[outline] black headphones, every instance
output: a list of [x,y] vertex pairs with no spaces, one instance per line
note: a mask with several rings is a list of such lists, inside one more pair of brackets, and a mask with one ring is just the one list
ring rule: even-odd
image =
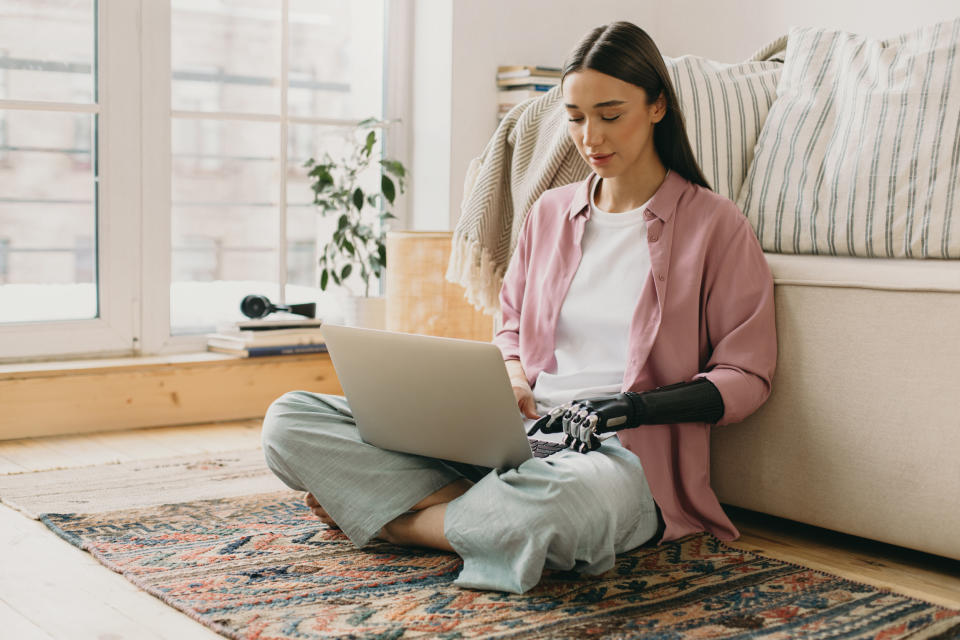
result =
[[256,319],[262,318],[272,313],[279,311],[283,311],[312,318],[315,318],[316,308],[316,303],[308,303],[289,305],[273,305],[266,296],[260,295],[252,294],[247,296],[241,301],[240,308],[243,314],[249,318]]

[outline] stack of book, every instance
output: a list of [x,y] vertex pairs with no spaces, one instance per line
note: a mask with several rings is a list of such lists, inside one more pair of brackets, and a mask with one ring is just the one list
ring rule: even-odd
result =
[[251,357],[326,352],[327,350],[321,331],[322,320],[304,318],[250,320],[219,326],[216,333],[207,334],[207,346],[209,351],[225,353],[243,357]]
[[558,68],[538,66],[515,65],[498,67],[497,80],[498,90],[498,118],[502,118],[513,107],[530,98],[538,97],[559,83],[563,71]]

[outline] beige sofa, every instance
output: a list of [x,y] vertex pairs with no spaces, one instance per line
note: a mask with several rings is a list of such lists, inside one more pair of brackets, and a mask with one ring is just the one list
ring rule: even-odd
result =
[[713,429],[711,480],[720,502],[960,560],[960,272],[960,261],[874,259],[820,256],[767,254],[775,284],[779,355],[773,390],[768,402],[744,423]]

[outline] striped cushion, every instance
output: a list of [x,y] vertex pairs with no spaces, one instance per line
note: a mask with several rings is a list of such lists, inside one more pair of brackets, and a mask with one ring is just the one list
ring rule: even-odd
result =
[[756,142],[768,112],[776,97],[777,84],[783,64],[772,61],[761,61],[726,64],[694,56],[685,56],[677,58],[664,58],[677,94],[684,116],[689,142],[703,174],[714,191],[731,199],[735,199],[746,177],[753,155]]
[[836,30],[813,28],[791,28],[776,101],[771,108],[757,144],[756,156],[736,201],[754,227],[764,249],[770,252],[913,258],[960,258],[960,229],[950,229],[960,225],[960,64],[957,54],[960,37],[959,19],[920,29],[888,41],[872,40]]

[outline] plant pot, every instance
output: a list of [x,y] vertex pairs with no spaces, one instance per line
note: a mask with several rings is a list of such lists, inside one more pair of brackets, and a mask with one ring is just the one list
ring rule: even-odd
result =
[[386,307],[384,296],[372,297],[354,296],[350,295],[343,298],[341,302],[344,325],[349,326],[376,329],[385,329]]

